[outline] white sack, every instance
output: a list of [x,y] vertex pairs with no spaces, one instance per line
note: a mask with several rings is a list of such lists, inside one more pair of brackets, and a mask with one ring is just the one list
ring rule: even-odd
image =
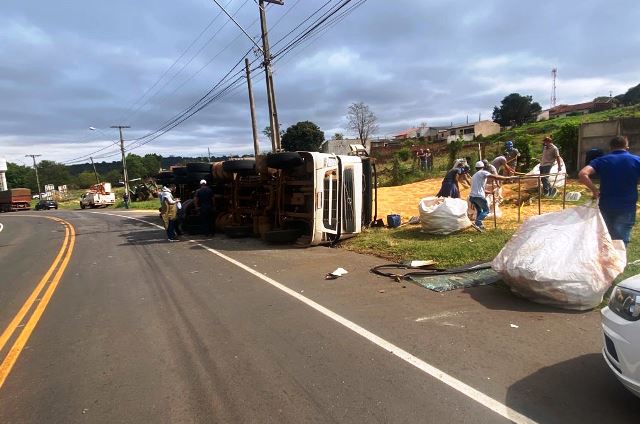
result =
[[[555,162],[548,174],[552,174],[548,177],[550,183],[552,187],[560,188],[564,186],[564,183],[566,175],[566,168],[563,162],[562,170],[559,174],[558,171],[557,162]],[[524,189],[528,190],[537,187],[538,183],[536,179],[524,179],[523,183]],[[540,165],[538,164],[530,171],[525,175],[529,176],[536,175],[534,176],[540,175]],[[541,188],[542,186],[542,182],[540,182]],[[557,174],[559,175],[552,175]]]
[[450,234],[464,229],[472,225],[467,216],[467,201],[457,198],[448,198],[426,197],[421,200],[419,204],[420,221],[423,232],[431,234]]
[[527,219],[493,261],[491,266],[503,279],[513,292],[536,302],[568,309],[584,310],[596,307],[601,303],[603,295],[617,276],[624,270],[626,263],[626,252],[623,244],[620,240],[612,241],[598,207],[582,206],[534,217]]

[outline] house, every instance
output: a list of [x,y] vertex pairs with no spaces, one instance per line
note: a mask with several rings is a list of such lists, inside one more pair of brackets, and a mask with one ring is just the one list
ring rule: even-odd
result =
[[582,115],[590,113],[594,106],[594,102],[586,102],[578,104],[570,105],[559,105],[550,109],[549,112],[549,118],[551,119],[561,117]]
[[440,140],[445,140],[449,143],[461,137],[466,141],[472,141],[478,136],[487,136],[499,133],[500,131],[500,126],[499,124],[489,120],[476,121],[477,122],[454,126],[438,131],[438,136]]
[[410,128],[403,131],[393,135],[393,139],[398,140],[400,140],[414,138],[418,137],[418,132],[419,128]]
[[326,140],[321,144],[320,149],[321,153],[331,153],[339,155],[367,155],[369,150],[362,144],[361,140],[357,139],[345,139],[341,140]]

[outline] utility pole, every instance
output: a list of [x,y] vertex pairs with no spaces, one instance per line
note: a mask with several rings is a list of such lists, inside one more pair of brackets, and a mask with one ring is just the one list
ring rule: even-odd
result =
[[246,77],[247,79],[248,90],[250,106],[252,127],[254,147],[254,154],[256,159],[260,153],[260,149],[259,144],[257,127],[255,111],[255,106],[253,94],[252,89],[252,85],[250,73],[249,62],[248,58],[245,58]]
[[40,199],[41,192],[39,178],[37,165],[36,161],[36,157],[40,157],[41,156],[40,154],[36,155],[30,154],[32,155],[25,155],[25,157],[31,157],[33,160],[34,167],[36,176],[38,192],[38,199]]
[[262,39],[263,46],[262,51],[264,59],[265,77],[270,118],[272,150],[274,152],[281,150],[279,123],[277,113],[271,63],[271,57],[269,49],[268,32],[266,20],[265,6],[265,2],[280,5],[284,5],[283,0],[259,0],[259,8],[261,25]]
[[92,157],[90,157],[90,158],[93,168],[96,180],[97,185],[98,184],[100,183],[97,171]]
[[125,188],[124,200],[125,208],[128,209],[129,207],[129,201],[130,197],[129,188],[129,183],[126,165],[126,159],[124,146],[124,142],[122,130],[124,128],[130,128],[130,126],[115,125],[110,128],[117,128],[119,131],[120,146],[121,152],[122,161],[123,169],[123,173]]
[[208,159],[211,164],[211,156],[210,149],[208,146]]

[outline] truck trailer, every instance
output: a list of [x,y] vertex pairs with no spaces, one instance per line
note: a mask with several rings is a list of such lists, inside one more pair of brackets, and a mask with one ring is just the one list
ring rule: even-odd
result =
[[7,190],[0,191],[0,212],[8,212],[24,210],[30,210],[31,198],[31,190],[27,188],[15,188]]

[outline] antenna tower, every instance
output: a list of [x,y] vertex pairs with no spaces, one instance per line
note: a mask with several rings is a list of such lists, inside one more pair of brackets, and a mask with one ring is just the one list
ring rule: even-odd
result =
[[556,86],[557,72],[557,68],[554,67],[551,72],[552,76],[552,89],[550,101],[550,108],[554,108],[556,105]]

